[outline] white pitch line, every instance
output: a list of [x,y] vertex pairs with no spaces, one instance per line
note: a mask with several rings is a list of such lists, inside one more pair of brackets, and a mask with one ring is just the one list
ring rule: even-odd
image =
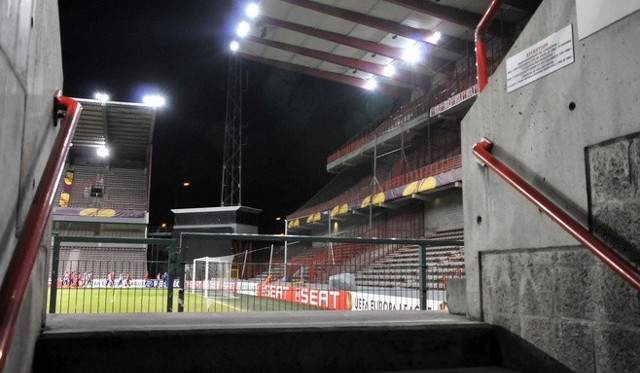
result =
[[241,308],[237,308],[228,304],[214,299],[213,301],[218,304],[226,307],[231,308],[234,310],[242,312],[246,312],[246,310]]

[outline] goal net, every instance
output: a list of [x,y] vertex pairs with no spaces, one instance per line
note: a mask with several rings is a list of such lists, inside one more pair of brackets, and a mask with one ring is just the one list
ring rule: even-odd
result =
[[234,255],[220,257],[205,257],[194,259],[191,268],[187,268],[187,273],[190,274],[191,280],[190,289],[192,293],[201,295],[207,299],[234,299],[236,298],[232,291],[232,264]]

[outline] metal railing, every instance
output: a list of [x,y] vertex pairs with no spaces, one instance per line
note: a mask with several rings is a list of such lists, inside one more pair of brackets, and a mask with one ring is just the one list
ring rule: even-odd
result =
[[510,185],[536,206],[539,210],[543,212],[568,233],[576,239],[589,250],[599,259],[612,269],[621,277],[638,291],[640,291],[640,273],[636,268],[606,245],[574,219],[521,178],[513,171],[491,154],[492,144],[489,140],[484,139],[473,146],[474,155],[486,166],[494,171]]
[[486,49],[484,40],[484,36],[494,18],[497,14],[503,1],[504,0],[493,0],[490,4],[487,10],[479,22],[475,31],[476,61],[478,86],[481,93],[488,81],[486,54]]
[[77,101],[63,96],[57,91],[56,98],[56,116],[63,114],[63,108],[65,115],[63,121],[37,189],[6,271],[0,292],[0,372],[4,367],[8,354],[15,325],[29,280],[48,221],[55,193],[79,118],[82,107]]
[[[464,276],[464,261],[460,240],[353,238],[196,233],[182,233],[180,244],[171,239],[139,239],[54,236],[49,298],[49,313],[200,312],[304,311],[311,310],[437,310],[447,308],[446,288],[447,280]],[[223,257],[192,258],[189,245],[199,246],[192,240],[213,242],[219,240],[237,242],[299,242],[299,246],[308,246],[290,255],[292,259],[286,263],[281,260],[258,263],[243,262],[244,253]],[[123,253],[97,259],[87,255],[91,245],[105,251],[121,249],[132,244],[166,245],[167,260],[125,260]],[[324,245],[320,251],[312,245]],[[159,275],[144,276],[146,272]]]

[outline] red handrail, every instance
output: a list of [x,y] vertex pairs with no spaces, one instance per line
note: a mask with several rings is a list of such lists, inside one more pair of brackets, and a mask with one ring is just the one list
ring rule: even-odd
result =
[[56,96],[57,105],[66,109],[66,115],[58,134],[50,156],[30,207],[17,243],[9,264],[0,291],[0,372],[4,369],[15,325],[29,280],[49,218],[56,190],[78,121],[82,107],[77,101],[60,95],[57,91]]
[[488,80],[487,73],[485,45],[483,37],[492,21],[495,17],[503,1],[504,0],[493,0],[478,24],[475,33],[476,59],[477,77],[480,93],[486,85]]
[[579,223],[516,174],[509,168],[491,154],[492,143],[484,138],[473,146],[473,151],[475,155],[482,163],[490,168],[531,202],[589,250],[597,257],[636,289],[640,292],[640,272],[627,261],[612,250]]

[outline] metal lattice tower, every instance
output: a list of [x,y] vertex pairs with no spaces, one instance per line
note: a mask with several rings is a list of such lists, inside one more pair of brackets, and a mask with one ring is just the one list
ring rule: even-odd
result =
[[242,79],[241,58],[233,54],[229,58],[228,84],[227,91],[226,113],[224,142],[224,153],[222,175],[221,199],[220,206],[241,206],[241,172],[242,150]]

